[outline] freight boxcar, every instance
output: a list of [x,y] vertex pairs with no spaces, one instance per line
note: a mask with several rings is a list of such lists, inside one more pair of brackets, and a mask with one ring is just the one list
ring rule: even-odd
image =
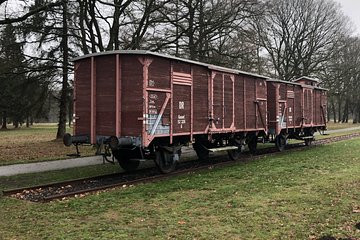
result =
[[326,128],[327,90],[317,86],[318,80],[306,77],[302,77],[292,82],[287,82],[279,80],[267,79],[268,111],[268,133],[270,137],[274,139],[277,147],[280,151],[283,150],[287,140],[291,138],[300,140],[304,140],[306,145],[310,145],[314,138],[314,133],[317,131],[324,131]]
[[236,159],[247,143],[251,151],[255,150],[257,142],[259,136],[266,136],[267,130],[267,77],[160,54],[147,51],[123,51],[119,50],[86,55],[73,60],[75,65],[74,98],[74,137],[67,133],[64,139],[65,145],[76,145],[85,143],[110,146],[113,155],[125,170],[133,170],[138,167],[140,159],[153,159],[161,171],[165,173],[173,170],[181,154],[181,146],[192,142],[199,159],[205,160],[210,151],[228,150],[230,158]]

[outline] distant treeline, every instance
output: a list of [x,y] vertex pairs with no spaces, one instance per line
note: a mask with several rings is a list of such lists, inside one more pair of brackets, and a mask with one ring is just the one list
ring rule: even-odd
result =
[[51,108],[57,106],[59,110],[58,116],[59,128],[57,138],[64,134],[67,119],[71,119],[71,114],[72,64],[69,59],[83,54],[120,49],[142,49],[169,54],[190,59],[261,74],[288,81],[304,76],[318,78],[321,82],[321,86],[329,89],[328,115],[336,121],[347,122],[350,116],[358,123],[360,116],[360,40],[352,35],[352,25],[343,13],[339,4],[332,0],[151,0],[66,0],[56,1],[38,0],[12,1],[0,0],[0,114],[4,128],[6,122],[22,123],[31,122],[31,119],[46,118],[49,113],[49,98],[57,101],[50,104]]

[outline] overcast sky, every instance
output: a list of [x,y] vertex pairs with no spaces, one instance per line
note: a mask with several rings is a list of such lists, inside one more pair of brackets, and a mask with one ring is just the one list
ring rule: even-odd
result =
[[356,35],[359,35],[360,37],[360,0],[335,0],[338,2],[342,5],[342,8],[345,14],[346,15],[350,18],[354,25],[356,31]]

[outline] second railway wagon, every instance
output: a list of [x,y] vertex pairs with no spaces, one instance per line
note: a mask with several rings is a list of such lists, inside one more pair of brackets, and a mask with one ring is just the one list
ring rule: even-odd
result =
[[206,159],[210,151],[227,150],[231,158],[235,159],[247,143],[254,151],[259,136],[265,136],[267,132],[267,84],[266,77],[258,75],[146,51],[123,51],[119,50],[86,55],[75,59],[74,112],[74,137],[68,134],[63,138],[66,145],[85,143],[110,146],[113,155],[125,170],[135,170],[139,164],[139,159],[153,159],[161,171],[165,173],[173,170],[181,154],[181,146],[193,142],[194,149],[200,159]]
[[287,139],[293,139],[304,140],[306,145],[310,144],[314,138],[314,133],[318,131],[324,131],[326,128],[327,90],[317,86],[318,81],[314,79],[306,77],[302,77],[291,82],[289,82],[278,80],[267,79],[268,111],[268,136],[273,138],[277,147],[280,151],[284,149]]

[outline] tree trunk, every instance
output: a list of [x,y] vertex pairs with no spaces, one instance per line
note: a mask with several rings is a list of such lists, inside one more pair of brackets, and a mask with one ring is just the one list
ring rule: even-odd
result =
[[359,123],[358,122],[358,116],[357,112],[354,112],[353,117],[353,124]]
[[334,100],[331,100],[331,102],[332,110],[334,118],[334,123],[337,123],[336,108]]
[[360,121],[360,105],[359,107],[360,102],[356,102],[356,104],[354,108],[353,115],[353,124],[359,123]]
[[330,116],[331,118],[330,113],[330,108],[329,103],[326,108],[326,116],[323,117],[327,118],[325,120],[326,123],[330,121]]
[[4,111],[2,117],[2,125],[1,129],[7,129],[7,113],[8,112]]
[[342,123],[346,123],[348,122],[349,106],[349,102],[346,98],[344,109],[344,110],[342,118]]
[[26,120],[26,127],[29,128],[30,126],[30,117],[27,117]]
[[[177,23],[176,25],[176,31],[175,35],[176,39],[175,46],[175,56],[178,57],[179,57],[179,27]],[[175,22],[178,23],[179,21],[179,15],[178,17],[179,11],[179,0],[176,0],[176,17]]]
[[68,79],[68,37],[67,33],[68,29],[67,24],[67,1],[65,0],[63,2],[63,27],[62,25],[63,33],[62,39],[63,61],[63,77],[61,94],[60,101],[59,119],[57,135],[56,136],[57,139],[61,139],[64,135],[66,131],[66,121],[67,111]]
[[338,100],[338,110],[337,108],[338,112],[338,121],[340,124],[341,120],[341,99],[339,95]]
[[189,49],[190,59],[193,60],[197,60],[196,55],[195,39],[194,38],[194,24],[195,10],[193,6],[191,0],[188,4],[189,17],[189,21],[188,23],[189,25],[187,31],[187,35],[189,43]]
[[72,122],[73,108],[72,93],[71,96],[68,101],[68,122],[69,120],[68,124],[71,129]]

